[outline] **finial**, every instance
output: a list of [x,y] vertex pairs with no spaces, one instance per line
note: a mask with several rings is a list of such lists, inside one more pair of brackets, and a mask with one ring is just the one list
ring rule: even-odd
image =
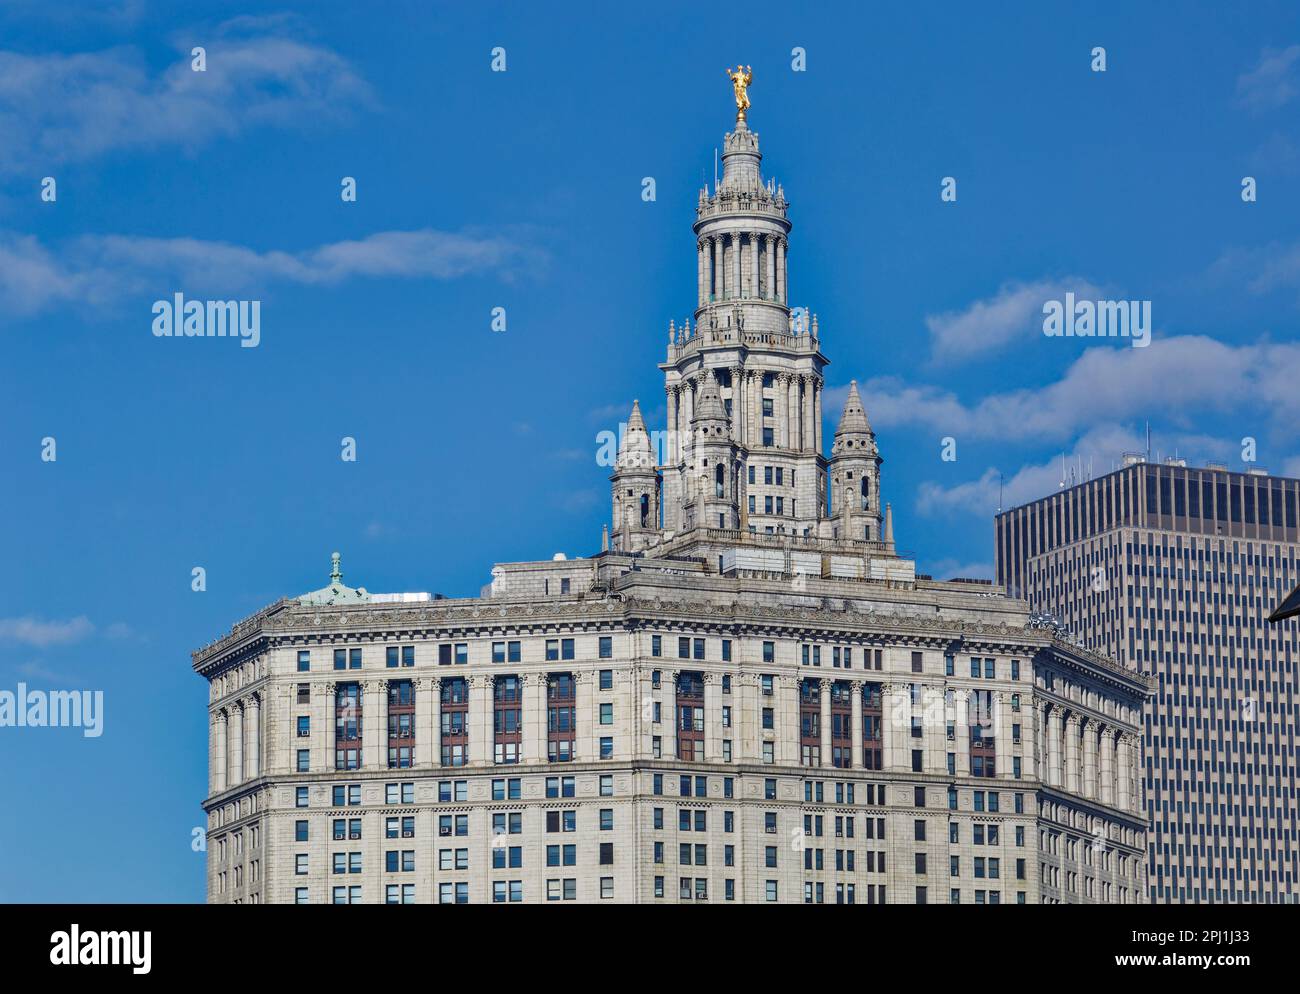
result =
[[340,583],[342,578],[341,569],[341,557],[339,552],[336,551],[331,554],[331,571],[330,578],[332,583]]
[[676,337],[675,323],[670,319],[669,334],[669,340],[670,344],[675,343]]

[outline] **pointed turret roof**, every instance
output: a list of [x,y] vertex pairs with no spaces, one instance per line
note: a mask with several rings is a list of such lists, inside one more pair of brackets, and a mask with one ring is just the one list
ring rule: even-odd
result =
[[717,383],[712,377],[708,377],[698,394],[692,422],[704,420],[726,420],[727,416]]
[[652,467],[654,463],[651,442],[639,406],[639,402],[635,399],[619,449],[618,468],[641,468]]
[[839,425],[836,430],[836,435],[851,433],[871,433],[872,429],[867,418],[856,384],[856,380],[852,380],[850,386],[850,391],[843,410]]

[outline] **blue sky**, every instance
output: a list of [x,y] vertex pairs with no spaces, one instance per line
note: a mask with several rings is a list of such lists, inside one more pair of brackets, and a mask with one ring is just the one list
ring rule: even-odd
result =
[[[1156,449],[1241,466],[1241,438],[1256,438],[1261,466],[1297,475],[1300,271],[1300,16],[1292,4],[1083,5],[1068,13],[1037,5],[813,5],[751,3],[726,23],[697,5],[304,5],[127,3],[84,7],[18,2],[0,9],[0,686],[104,690],[105,733],[0,728],[0,900],[202,900],[202,858],[189,847],[206,781],[206,692],[187,655],[266,603],[322,585],[332,549],[343,552],[346,580],[373,589],[476,594],[494,562],[595,552],[608,510],[607,470],[595,464],[597,432],[616,428],[634,396],[660,427],[667,321],[687,317],[694,303],[693,205],[734,109],[723,69],[741,59],[754,67],[750,123],[792,204],[791,299],[819,313],[831,395],[828,435],[849,379],[857,378],[881,446],[898,542],[935,575],[989,575],[999,473],[1011,504],[1054,489],[1063,452],[1103,471],[1151,425]],[[1064,293],[1152,301],[1155,330],[1149,349],[1042,336],[1041,304]],[[261,343],[153,337],[151,304],[179,290],[191,296],[261,300]],[[357,178],[358,202],[340,201],[341,177]],[[942,177],[957,178],[957,203],[939,201]],[[206,47],[207,73],[190,71],[192,46]],[[1259,202],[1242,203],[1242,177],[1256,177]],[[507,72],[490,72],[492,47],[506,48]],[[339,459],[342,437],[357,439],[357,462]],[[1089,70],[1093,47],[1106,47],[1107,72]],[[57,202],[40,201],[44,176],[57,179]],[[507,331],[490,330],[492,308],[506,307]],[[957,440],[956,462],[940,460],[941,438]],[[190,590],[193,567],[207,569],[207,591]],[[791,71],[793,47],[807,50],[807,71]],[[641,201],[644,176],[656,178],[657,201]],[[41,461],[43,438],[56,439],[57,462]]]

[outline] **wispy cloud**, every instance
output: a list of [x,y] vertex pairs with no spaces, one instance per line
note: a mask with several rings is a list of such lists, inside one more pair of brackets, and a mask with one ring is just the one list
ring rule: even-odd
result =
[[84,615],[65,620],[44,620],[29,616],[24,617],[0,618],[0,643],[14,643],[43,648],[73,643],[89,637],[95,630],[93,623]]
[[1274,242],[1263,246],[1248,248],[1231,248],[1223,252],[1210,268],[1209,274],[1217,280],[1243,283],[1252,293],[1262,294],[1281,289],[1300,289],[1300,242]]
[[1081,431],[1101,423],[1118,423],[1156,413],[1175,426],[1187,427],[1204,414],[1237,414],[1259,425],[1259,430],[1300,417],[1300,396],[1293,386],[1300,378],[1300,345],[1266,342],[1233,346],[1202,336],[1176,336],[1157,339],[1146,349],[1090,347],[1074,361],[1060,379],[1037,388],[1005,391],[969,403],[950,390],[938,386],[909,384],[892,377],[870,380],[862,390],[876,428],[908,426],[934,431],[938,437],[1035,441],[1055,444],[1078,437]]
[[1042,336],[1043,304],[1050,299],[1062,299],[1065,292],[1072,291],[1079,298],[1094,298],[1102,295],[1092,282],[1077,276],[1058,279],[1046,279],[1030,282],[1011,282],[1004,284],[994,296],[976,301],[963,309],[926,316],[925,322],[930,333],[932,356],[937,362],[957,362],[1000,349],[1016,341],[1028,342]]
[[0,232],[0,308],[23,316],[65,303],[105,304],[134,293],[213,292],[220,294],[277,283],[328,285],[359,277],[447,280],[492,270],[509,279],[544,262],[545,252],[532,246],[522,231],[493,233],[476,231],[448,232],[425,228],[412,231],[388,231],[299,251],[259,250],[242,245],[190,238],[164,238],[88,234],[51,249],[32,236]]
[[[1065,451],[1039,462],[1031,462],[1007,471],[994,467],[985,468],[978,477],[949,484],[926,480],[918,487],[916,508],[924,516],[948,518],[957,515],[968,515],[987,522],[998,508],[1008,509],[1056,492],[1063,483],[1069,485],[1088,475],[1100,476],[1115,469],[1124,452],[1142,452],[1146,443],[1139,429],[1120,424],[1100,424],[1089,429]],[[1160,435],[1160,450],[1151,456],[1178,454],[1201,461],[1212,460],[1230,464],[1240,459],[1241,449],[1239,440],[1188,432]],[[1300,459],[1292,459],[1275,468],[1287,476],[1300,467]]]
[[1245,106],[1258,111],[1277,109],[1291,102],[1300,92],[1300,45],[1293,45],[1281,50],[1265,49],[1257,65],[1237,79],[1237,97]]
[[[197,31],[160,74],[151,71],[142,53],[132,48],[115,48],[96,52],[35,54],[0,51],[0,174],[90,159],[115,151],[175,146],[190,152],[220,138],[230,138],[250,128],[265,126],[300,128],[324,120],[333,120],[375,103],[372,90],[343,57],[330,50],[287,35],[266,34],[251,37],[246,32],[276,26],[265,21],[233,21],[207,32]],[[206,72],[192,71],[190,49],[194,44],[206,48]]]

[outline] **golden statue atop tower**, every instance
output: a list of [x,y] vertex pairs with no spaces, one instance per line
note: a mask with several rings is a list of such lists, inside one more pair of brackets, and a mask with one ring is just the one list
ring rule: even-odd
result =
[[727,69],[726,73],[732,82],[737,108],[737,122],[742,123],[746,121],[746,112],[750,105],[750,101],[747,94],[747,89],[752,81],[752,70],[750,66],[742,66],[738,64],[735,70]]

